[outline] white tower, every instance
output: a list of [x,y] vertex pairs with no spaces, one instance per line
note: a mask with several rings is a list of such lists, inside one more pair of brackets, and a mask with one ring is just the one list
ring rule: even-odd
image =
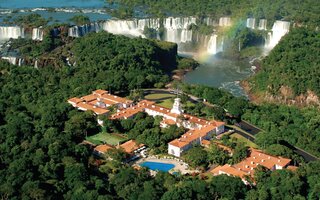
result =
[[183,113],[183,110],[181,108],[181,101],[180,103],[181,99],[179,98],[175,98],[173,106],[170,112],[173,113],[177,114],[179,115]]

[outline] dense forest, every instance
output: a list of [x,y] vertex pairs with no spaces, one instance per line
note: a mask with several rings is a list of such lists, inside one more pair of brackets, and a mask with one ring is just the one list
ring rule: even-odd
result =
[[299,24],[307,24],[315,27],[320,24],[318,15],[318,11],[320,10],[319,4],[317,0],[281,0],[277,1],[267,0],[230,0],[226,1],[214,0],[205,1],[201,0],[160,0],[156,1],[150,0],[106,0],[109,2],[116,2],[126,6],[131,9],[135,6],[140,6],[144,9],[147,9],[147,12],[153,15],[162,16],[170,15],[174,14],[181,15],[213,16],[218,17],[229,15],[241,17],[248,17],[265,18],[272,22],[276,20],[284,19],[290,21],[292,20]]
[[319,157],[320,155],[320,126],[320,113],[318,108],[305,108],[301,109],[293,106],[268,104],[258,105],[253,104],[243,98],[235,97],[224,91],[218,89],[205,86],[200,86],[196,85],[192,86],[185,84],[181,84],[179,87],[186,92],[205,99],[209,102],[218,106],[214,108],[215,116],[219,118],[219,114],[224,120],[226,115],[225,111],[227,111],[228,115],[232,115],[234,118],[233,122],[243,119],[248,121],[264,130],[257,135],[257,143],[261,148],[268,149],[269,146],[286,142],[292,145],[295,145],[310,152]]
[[[83,95],[99,88],[128,92],[132,89],[144,87],[163,86],[168,80],[167,72],[176,67],[176,46],[169,43],[161,43],[139,38],[131,39],[102,32],[76,39],[63,51],[70,51],[76,64],[72,66],[53,67],[49,65],[38,69],[27,66],[14,66],[4,61],[0,62],[0,165],[0,198],[5,199],[162,199],[166,200],[173,199],[281,199],[285,198],[310,199],[319,199],[320,162],[313,162],[303,165],[295,172],[285,170],[270,172],[262,169],[258,171],[257,186],[247,187],[239,178],[231,177],[225,175],[207,178],[200,176],[176,176],[165,173],[159,173],[153,177],[145,170],[136,170],[116,160],[102,162],[92,157],[92,149],[80,142],[88,135],[93,135],[101,130],[91,112],[79,112],[65,102],[69,97]],[[151,147],[157,147],[159,152],[165,151],[165,143],[185,131],[175,127],[163,131],[158,128],[159,119],[153,119],[142,114],[133,120],[122,121],[117,127],[112,123],[107,128],[119,128],[129,136],[147,144]],[[236,119],[241,117],[248,118],[246,114],[250,109],[259,110],[244,99],[232,97],[232,95],[218,89],[201,86],[187,86],[183,88],[190,93],[206,99],[210,102],[220,106],[214,109],[218,118],[225,118],[225,110]],[[196,149],[185,155],[195,165],[202,165],[206,154],[202,149],[199,157]],[[316,130],[320,122],[306,118]],[[280,117],[279,121],[284,123],[286,118]],[[307,145],[317,140],[305,141]],[[315,116],[311,111],[307,116]],[[267,130],[266,126],[261,126]]]
[[272,95],[278,95],[283,96],[286,100],[293,99],[301,94],[305,95],[308,90],[314,93],[318,96],[320,96],[320,57],[319,59],[320,51],[320,33],[317,31],[311,30],[304,28],[295,28],[287,35],[279,43],[263,61],[261,65],[261,70],[249,80],[253,93],[258,93],[267,92]]

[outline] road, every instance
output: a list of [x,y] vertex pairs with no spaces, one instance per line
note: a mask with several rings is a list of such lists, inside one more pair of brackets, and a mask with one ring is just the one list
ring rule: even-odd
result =
[[[253,125],[248,122],[242,120],[242,121],[237,124],[240,128],[247,132],[247,133],[244,132],[240,130],[236,130],[234,131],[249,140],[253,142],[254,142],[255,139],[255,135],[261,131],[263,130]],[[296,153],[304,158],[306,162],[314,161],[320,159],[315,156],[295,146],[293,146],[286,142],[284,142],[281,144],[291,149]],[[164,94],[176,94],[176,91],[172,90],[164,89],[144,89],[144,94],[151,94],[155,93]],[[195,103],[199,102],[203,102],[203,100],[197,97],[187,94],[185,94],[189,96],[189,101]],[[206,102],[204,103],[209,106],[215,106]],[[157,100],[164,100],[168,98],[166,98],[161,98]],[[177,93],[181,94],[181,91]],[[250,135],[246,134],[250,132]]]
[[257,127],[252,125],[247,122],[242,120],[242,121],[238,123],[240,128],[244,130],[252,135],[255,135],[261,131],[262,130]]
[[[303,157],[304,158],[306,162],[314,161],[320,159],[315,156],[305,151],[304,150],[292,145],[285,141],[280,141],[280,144],[285,146],[289,148],[299,155]],[[242,134],[241,135],[254,142],[254,136],[262,130],[255,126],[245,121],[242,121],[238,123],[240,128],[251,134],[253,137],[249,137],[246,133],[247,137]],[[253,138],[253,140],[251,139]]]

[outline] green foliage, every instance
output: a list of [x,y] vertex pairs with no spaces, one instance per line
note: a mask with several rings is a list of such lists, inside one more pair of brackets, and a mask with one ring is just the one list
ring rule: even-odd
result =
[[260,147],[265,148],[273,144],[277,144],[284,140],[305,150],[318,156],[320,155],[320,151],[319,147],[320,137],[319,127],[320,117],[319,110],[316,108],[308,108],[300,109],[292,106],[280,105],[265,104],[255,107],[250,108],[252,109],[247,109],[245,113],[242,118],[256,125],[264,130],[256,135],[256,139],[255,141]]
[[60,38],[55,38],[48,34],[46,34],[41,42],[37,42],[32,40],[19,39],[15,40],[12,41],[12,45],[11,49],[16,49],[17,47],[22,55],[22,56],[29,57],[37,58],[42,55],[50,52],[56,48],[57,47],[63,44],[63,43]]
[[133,119],[124,120],[121,124],[122,127],[118,127],[125,132],[128,132],[129,139],[135,139],[139,142],[147,145],[152,148],[164,153],[167,152],[167,143],[185,133],[185,130],[174,125],[168,127],[163,129],[159,128],[162,118],[156,117],[146,116],[144,113],[141,117],[137,116]]
[[[98,82],[89,78],[97,76],[106,79],[100,83],[101,87],[106,88],[108,87],[113,90],[130,90],[140,88],[145,88],[152,87],[156,83],[164,83],[169,80],[163,71],[169,71],[176,66],[174,65],[167,66],[168,62],[175,62],[176,51],[172,50],[169,52],[159,47],[159,43],[144,39],[139,38],[129,39],[123,36],[115,36],[105,32],[94,34],[90,34],[82,38],[76,39],[72,48],[73,51],[76,58],[77,67],[80,67],[81,74],[86,74],[86,81],[90,80],[93,82]],[[173,55],[166,60],[162,59],[164,55],[173,53]],[[174,58],[173,61],[169,58]]]
[[261,70],[257,75],[252,77],[250,80],[254,92],[268,91],[270,94],[280,95],[279,89],[283,86],[289,87],[288,94],[282,94],[287,99],[293,98],[301,94],[305,94],[309,90],[313,92],[318,96],[320,95],[320,74],[319,67],[320,59],[318,55],[320,54],[320,33],[316,31],[303,28],[295,28],[280,41],[280,42],[263,61]]
[[213,193],[217,200],[220,197],[228,199],[240,199],[244,197],[247,190],[241,179],[237,177],[233,177],[225,175],[221,175],[219,176],[213,177],[211,181],[209,183],[209,193]]
[[178,61],[178,69],[197,69],[195,68],[199,67],[199,63],[194,60],[195,59],[185,58],[180,58]]
[[212,26],[209,26],[205,24],[200,24],[198,25],[192,24],[187,28],[189,29],[193,31],[193,32],[197,32],[204,35],[211,35],[213,33],[214,29]]
[[111,149],[106,152],[106,156],[109,157],[115,161],[120,162],[121,162],[126,158],[126,154],[123,150],[119,149]]
[[73,17],[69,19],[71,21],[77,25],[82,25],[90,23],[90,18],[88,16],[80,15],[77,15],[73,16]]
[[244,159],[248,157],[249,152],[248,151],[248,147],[243,145],[242,143],[237,143],[236,147],[234,149],[233,155],[231,160],[230,161],[231,164],[235,164],[240,162]]
[[31,14],[23,16],[19,16],[13,19],[13,23],[17,25],[21,25],[27,27],[38,27],[46,25],[48,22],[47,20],[43,18],[40,14],[37,14],[33,13],[35,14]]
[[108,12],[114,17],[121,19],[126,19],[134,17],[134,11],[133,7],[124,6],[120,6],[116,9],[107,9]]
[[228,152],[226,152],[221,149],[216,145],[215,144],[211,144],[208,153],[208,159],[213,163],[218,165],[222,165],[226,164],[229,159],[229,157]]
[[157,1],[149,0],[108,0],[108,2],[118,2],[122,5],[126,5],[130,7],[139,6],[143,6],[147,13],[156,16],[165,16],[169,14],[192,16],[196,15],[201,17],[207,15],[217,17],[228,15],[231,15],[237,17],[243,17],[252,16],[258,18],[265,18],[270,22],[276,20],[283,19],[313,26],[315,28],[319,24],[318,11],[320,10],[319,5],[317,0],[308,0],[304,1],[298,0],[280,0],[275,2],[271,0],[238,0],[240,1],[231,0],[222,2],[219,0],[210,0],[206,1],[198,0],[161,0]]
[[208,164],[208,155],[207,151],[206,151],[201,147],[193,147],[193,148],[187,151],[184,156],[185,160],[191,165],[189,166],[195,167],[202,166],[206,167]]

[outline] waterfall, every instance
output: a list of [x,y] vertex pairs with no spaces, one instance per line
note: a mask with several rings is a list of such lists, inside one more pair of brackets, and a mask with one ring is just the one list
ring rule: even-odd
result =
[[290,26],[290,22],[282,21],[275,21],[275,22],[272,29],[272,33],[268,33],[268,37],[266,45],[267,48],[271,49],[276,46],[283,36],[287,34],[289,32]]
[[189,42],[193,41],[192,40],[192,30],[189,30],[183,29],[181,33],[181,38],[180,42],[184,43]]
[[208,26],[217,26],[217,24],[216,20],[209,17],[207,17],[203,19],[202,22]]
[[136,37],[143,36],[143,33],[144,27],[143,25],[147,25],[145,21],[141,21],[141,29],[139,29],[137,20],[110,20],[103,23],[103,30],[104,30],[111,33],[116,34],[132,36]]
[[165,39],[163,40],[178,43],[183,43],[192,41],[192,30],[188,30],[189,26],[192,24],[196,24],[196,19],[195,17],[177,18],[170,17],[165,19],[164,18],[163,26],[165,30]]
[[210,54],[216,54],[217,52],[217,37],[218,37],[215,33],[214,35],[210,36],[209,43],[208,41],[207,48],[207,52]]
[[151,19],[141,19],[137,20],[137,23],[138,29],[143,30],[144,30],[145,27],[157,30],[160,28],[160,19],[158,18],[154,19],[150,18]]
[[70,27],[68,31],[68,35],[71,37],[80,37],[85,35],[91,32],[98,32],[102,29],[101,28],[99,24],[100,23],[92,23],[83,25],[79,26],[76,26]]
[[258,29],[261,30],[267,30],[267,20],[265,19],[260,19],[259,22]]
[[38,69],[38,60],[35,60],[34,67],[34,68]]
[[24,63],[24,59],[23,58],[19,58],[18,61],[18,66],[22,66]]
[[43,39],[44,32],[43,31],[41,28],[33,28],[32,33],[32,40],[35,40],[42,41]]
[[[206,36],[198,33],[194,33],[190,26],[193,24],[197,25],[197,21],[195,17],[169,17],[162,19],[157,18],[143,19],[121,20],[109,20],[101,22],[94,24],[89,24],[81,26],[74,26],[69,28],[69,36],[74,37],[80,37],[90,32],[97,32],[103,30],[115,34],[124,35],[134,37],[147,37],[144,33],[145,28],[153,29],[152,37],[160,38],[160,34],[162,40],[177,43],[178,45],[178,51],[187,51],[187,49],[194,45],[197,45],[197,47],[204,47],[209,54],[214,54],[221,50],[220,45],[217,41],[218,36],[214,34],[212,35]],[[231,26],[231,21],[229,17],[220,18],[220,25],[225,26]],[[203,22],[208,25],[217,25],[215,20],[208,18],[204,18]]]
[[251,29],[255,29],[255,18],[248,18],[246,23],[246,27]]
[[1,57],[1,59],[6,60],[10,63],[14,65],[16,65],[17,61],[17,58],[16,57],[8,56],[3,56],[5,57]]
[[219,26],[223,26],[221,27],[227,26],[231,26],[231,21],[230,17],[221,17],[219,20]]
[[23,28],[16,26],[1,26],[0,29],[0,39],[8,39],[12,38],[15,39],[20,38],[18,37],[24,38],[24,28]]

